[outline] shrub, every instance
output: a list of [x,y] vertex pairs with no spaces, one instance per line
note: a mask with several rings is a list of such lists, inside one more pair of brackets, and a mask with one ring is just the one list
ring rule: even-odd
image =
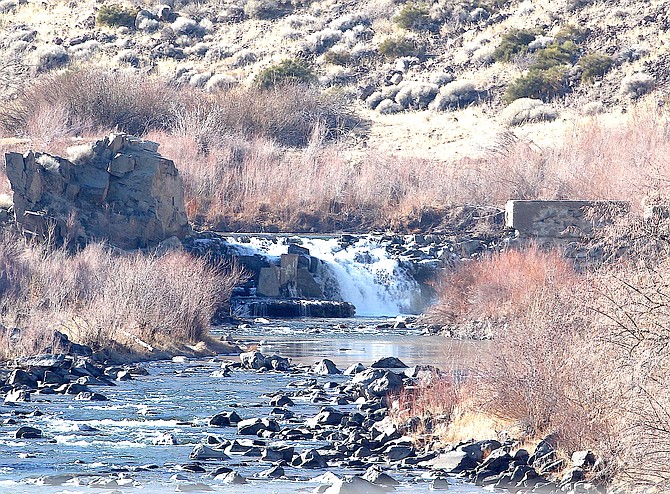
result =
[[247,17],[261,19],[273,19],[281,15],[283,11],[276,0],[247,0],[244,5],[244,13]]
[[582,69],[582,74],[581,78],[582,82],[590,82],[596,79],[601,78],[613,67],[613,60],[610,56],[601,54],[593,53],[595,54],[587,54],[580,59],[579,64]]
[[553,44],[535,52],[533,62],[530,68],[533,69],[546,70],[561,65],[572,64],[577,58],[579,49],[575,43],[571,41],[566,41],[560,44]]
[[476,101],[480,98],[480,93],[471,81],[453,81],[446,84],[440,88],[439,92],[429,108],[438,111],[443,111],[449,109],[454,109],[466,106]]
[[128,7],[118,4],[107,4],[100,7],[96,16],[96,24],[113,27],[122,27],[135,28],[135,20],[140,9],[136,7]]
[[25,86],[14,100],[0,108],[0,127],[11,135],[27,135],[33,116],[52,107],[60,114],[64,114],[65,120],[60,124],[70,126],[75,133],[86,130],[111,129],[115,128],[136,135],[140,135],[149,129],[168,125],[174,114],[175,103],[178,99],[178,91],[155,79],[149,79],[129,73],[115,73],[100,69],[77,69],[58,74],[50,74],[37,79],[33,84]]
[[35,70],[38,72],[45,72],[65,66],[69,61],[69,55],[65,48],[59,45],[42,45],[37,48],[34,53],[34,60]]
[[378,50],[381,55],[388,59],[393,59],[408,56],[417,56],[420,51],[415,41],[408,38],[401,38],[387,38],[379,44]]
[[512,250],[493,254],[479,261],[464,262],[442,279],[438,284],[439,302],[431,308],[429,314],[433,319],[447,323],[461,322],[471,320],[493,319],[499,323],[520,315],[534,303],[534,297],[551,287],[572,283],[576,277],[574,269],[561,255],[555,252],[546,252],[535,246],[524,250]]
[[239,279],[239,273],[213,269],[203,260],[178,251],[161,256],[136,253],[122,255],[113,253],[101,245],[93,244],[74,254],[6,236],[0,239],[0,302],[3,325],[20,328],[19,341],[12,341],[6,333],[0,334],[0,356],[5,358],[43,351],[51,344],[54,330],[65,332],[74,341],[91,345],[97,350],[108,350],[115,345],[132,346],[138,338],[148,344],[165,346],[182,343],[193,343],[206,337],[212,316],[229,295]]
[[434,25],[430,15],[429,7],[425,4],[407,3],[393,19],[396,24],[403,29],[420,31],[433,29]]
[[550,121],[556,119],[558,115],[554,109],[545,104],[541,100],[526,98],[520,98],[515,100],[504,109],[501,116],[502,120],[508,125],[513,126],[529,122]]
[[395,96],[395,102],[399,104],[404,109],[415,110],[426,109],[435,98],[438,92],[439,88],[437,85],[428,83],[414,82],[403,83],[401,88]]
[[530,69],[527,74],[520,77],[511,83],[508,87],[503,98],[505,102],[510,103],[515,100],[521,98],[530,98],[539,99],[546,101],[565,94],[568,88],[567,83],[567,69],[563,67],[554,67],[547,70]]
[[569,24],[564,26],[558,31],[554,37],[558,43],[562,43],[567,41],[571,41],[575,43],[579,44],[585,41],[589,33],[588,27],[586,28]]
[[254,82],[256,86],[264,89],[268,89],[279,85],[296,84],[307,84],[313,81],[315,76],[311,68],[306,62],[298,59],[286,59],[279,63],[271,66],[263,70],[255,77]]
[[323,55],[323,60],[327,63],[344,66],[350,63],[352,58],[351,53],[347,50],[343,50],[331,49]]
[[508,62],[516,55],[522,54],[528,52],[528,45],[535,39],[536,35],[533,31],[514,29],[504,34],[501,41],[494,51],[493,56],[494,60]]
[[656,82],[654,77],[648,74],[638,72],[623,78],[621,82],[621,90],[622,94],[631,98],[632,99],[637,99],[650,91]]

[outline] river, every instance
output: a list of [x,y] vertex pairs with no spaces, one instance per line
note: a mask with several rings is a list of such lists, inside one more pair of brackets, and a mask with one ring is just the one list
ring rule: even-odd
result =
[[[231,467],[250,480],[245,485],[226,485],[207,474],[183,471],[180,466],[189,462],[189,453],[211,435],[231,439],[237,438],[236,429],[208,426],[208,419],[218,412],[235,410],[242,418],[267,416],[271,409],[266,393],[290,388],[290,383],[302,377],[286,373],[263,373],[235,370],[227,377],[216,377],[222,363],[235,357],[218,357],[205,359],[177,359],[146,363],[147,374],[111,387],[95,389],[110,398],[108,402],[86,402],[60,395],[34,395],[33,402],[17,407],[3,406],[0,430],[0,493],[59,493],[66,494],[99,492],[95,485],[109,492],[144,492],[207,491],[238,493],[278,493],[311,492],[320,485],[316,478],[326,471],[285,467],[288,480],[256,480],[250,478],[271,465],[246,456],[234,455],[226,462],[208,461],[205,468],[209,471],[223,465]],[[330,358],[341,368],[358,361],[368,365],[379,357],[396,356],[409,365],[426,363],[445,367],[466,367],[477,348],[471,343],[448,343],[441,337],[421,335],[417,330],[388,328],[392,320],[358,318],[349,320],[318,320],[262,321],[244,328],[213,328],[216,335],[230,334],[234,339],[257,344],[265,354],[277,353],[299,362],[312,363],[324,357]],[[425,470],[388,471],[401,483],[395,492],[414,493],[429,492],[429,485]],[[12,436],[20,424],[35,426],[44,432],[44,439],[18,440]],[[293,410],[298,418],[314,416],[322,405],[297,400]],[[451,493],[483,492],[481,489],[452,480]],[[176,438],[177,445],[153,444],[166,433]],[[328,468],[337,475],[360,474],[360,470]],[[302,441],[294,444],[296,450],[324,445]],[[345,380],[342,376],[318,377],[320,382]],[[44,415],[26,416],[21,413],[39,410]]]

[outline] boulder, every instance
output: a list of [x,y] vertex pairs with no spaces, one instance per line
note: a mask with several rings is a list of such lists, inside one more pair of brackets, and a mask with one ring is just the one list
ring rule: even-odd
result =
[[237,472],[233,471],[228,473],[216,476],[215,479],[221,481],[226,484],[231,484],[238,485],[247,483],[246,479]]
[[228,427],[235,426],[242,420],[240,416],[234,411],[232,412],[223,412],[215,415],[209,420],[209,425],[213,426],[222,427]]
[[355,476],[347,479],[339,479],[324,491],[324,494],[383,494],[395,490],[393,487],[376,485],[359,476]]
[[43,435],[41,430],[33,427],[25,426],[21,426],[15,433],[15,439],[35,439],[42,438]]
[[313,426],[318,425],[329,425],[331,426],[340,425],[341,422],[345,414],[337,411],[331,407],[324,407],[318,414],[307,421],[308,424]]
[[408,368],[408,366],[404,364],[401,360],[396,357],[386,357],[379,359],[369,366],[372,368]]
[[30,392],[24,389],[14,389],[7,393],[5,397],[4,402],[6,404],[12,403],[29,402],[31,401]]
[[285,395],[280,395],[273,397],[270,402],[270,406],[277,407],[290,406],[294,406],[294,402],[287,396]]
[[292,460],[294,452],[294,446],[283,446],[281,447],[273,447],[263,448],[261,456],[261,461],[273,462],[278,461],[284,461],[289,462]]
[[160,156],[157,151],[158,144],[123,134],[113,134],[92,144],[77,148],[77,154],[72,160],[31,151],[23,155],[16,153],[6,153],[6,170],[13,192],[14,209],[17,223],[26,233],[45,238],[50,235],[59,243],[68,242],[83,245],[92,240],[103,240],[122,249],[154,247],[170,237],[184,238],[190,231],[184,205],[182,180],[173,162]]
[[273,419],[263,418],[253,418],[251,419],[243,420],[238,423],[238,433],[241,435],[256,435],[261,431],[279,432],[280,428],[277,422]]
[[258,369],[266,368],[266,358],[260,351],[249,352],[241,353],[239,357],[243,367],[247,369],[260,370]]
[[387,371],[379,378],[368,384],[367,389],[368,394],[372,396],[384,396],[390,393],[398,391],[403,388],[403,381],[401,376],[390,371]]
[[312,366],[312,373],[320,375],[327,375],[340,374],[342,373],[330,359],[324,359]]
[[349,367],[343,372],[344,374],[345,375],[349,376],[357,374],[365,370],[365,366],[361,363],[356,363],[358,364],[353,364]]
[[388,487],[393,487],[399,485],[399,482],[387,474],[382,471],[378,466],[370,466],[366,471],[362,478],[373,484]]
[[14,369],[7,380],[7,384],[11,386],[19,386],[23,385],[33,389],[37,387],[38,378],[31,373],[21,369]]
[[222,451],[214,449],[205,445],[199,444],[201,445],[196,445],[190,454],[188,459],[195,460],[229,460],[230,458]]
[[107,397],[99,393],[91,392],[80,392],[75,396],[75,400],[82,401],[108,401]]
[[261,478],[280,478],[285,476],[285,470],[280,466],[274,466],[266,470],[259,472],[258,477]]
[[302,468],[312,469],[325,468],[328,466],[326,461],[315,448],[305,451],[291,461],[292,466]]

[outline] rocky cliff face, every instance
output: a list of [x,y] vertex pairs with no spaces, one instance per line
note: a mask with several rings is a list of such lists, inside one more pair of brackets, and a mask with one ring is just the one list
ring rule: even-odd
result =
[[158,152],[158,144],[121,134],[114,134],[93,144],[78,148],[77,157],[70,160],[41,153],[29,152],[25,155],[10,153],[6,154],[7,174],[12,186],[16,221],[25,233],[40,237],[50,237],[57,242],[83,244],[92,240],[104,240],[117,247],[125,249],[151,247],[170,237],[182,238],[190,232],[184,205],[182,180],[173,162],[160,156]]

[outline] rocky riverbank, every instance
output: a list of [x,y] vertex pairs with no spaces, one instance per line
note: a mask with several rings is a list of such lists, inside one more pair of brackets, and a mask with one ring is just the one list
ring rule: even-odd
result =
[[[254,403],[240,403],[212,414],[206,420],[180,423],[189,425],[190,451],[183,450],[178,432],[166,430],[152,439],[153,444],[174,450],[169,464],[132,465],[98,474],[66,473],[32,478],[30,482],[48,486],[84,485],[111,488],[139,486],[141,472],[166,470],[176,491],[207,491],[223,485],[279,481],[321,483],[314,493],[379,493],[400,490],[410,482],[419,489],[443,490],[460,479],[484,486],[516,488],[518,492],[596,492],[597,488],[585,480],[602,467],[588,451],[574,454],[571,462],[559,457],[550,440],[542,441],[531,454],[513,440],[468,441],[450,446],[439,446],[437,442],[419,446],[415,439],[416,419],[399,425],[390,414],[394,396],[426,379],[452,378],[431,366],[408,367],[396,357],[381,358],[367,366],[359,363],[340,370],[331,359],[323,359],[311,365],[296,365],[284,357],[253,351],[241,353],[238,360],[189,360],[184,357],[175,358],[173,366],[182,366],[176,374],[186,376],[207,367],[211,386],[224,386],[239,373],[248,381],[286,376],[286,385],[259,396],[268,413],[254,413]],[[2,372],[4,403],[3,435],[22,441],[22,448],[32,452],[34,442],[60,441],[34,423],[41,417],[55,413],[50,409],[64,403],[107,402],[106,390],[114,390],[117,400],[132,389],[133,381],[153,383],[145,365],[103,365],[83,348],[72,346],[69,354],[51,354],[19,359]],[[105,433],[90,426],[84,433],[102,438]],[[79,426],[79,435],[87,426],[86,421]]]

